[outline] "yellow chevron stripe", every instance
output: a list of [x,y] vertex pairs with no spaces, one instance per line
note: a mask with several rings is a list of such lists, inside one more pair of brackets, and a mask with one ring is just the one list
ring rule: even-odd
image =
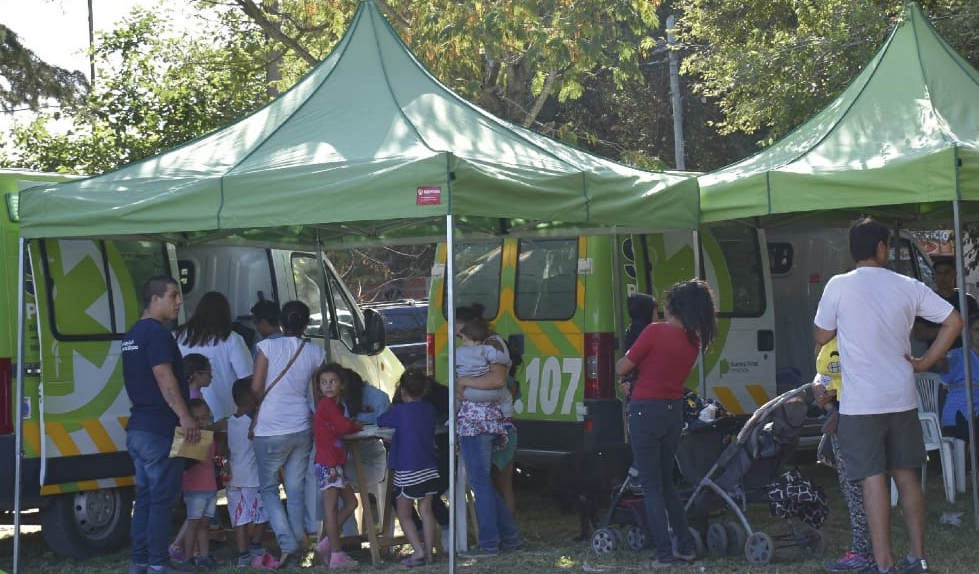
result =
[[40,495],[53,495],[62,494],[63,492],[61,485],[43,485],[40,490]]
[[28,447],[28,451],[35,453],[38,457],[41,451],[40,442],[40,429],[38,423],[29,423],[25,422],[24,427],[24,436],[23,438]]
[[734,414],[745,414],[744,408],[742,406],[738,401],[732,391],[729,387],[715,386],[711,386],[710,390],[729,413]]
[[135,485],[134,477],[121,477],[115,479],[116,485],[122,487],[127,486],[131,486]]
[[746,385],[746,389],[749,394],[754,400],[757,406],[763,405],[771,399],[771,398],[766,391],[763,385],[757,384]]
[[55,423],[45,424],[45,430],[52,443],[57,447],[60,452],[61,456],[72,456],[81,454],[79,449],[63,426],[63,425]]
[[120,450],[109,435],[104,427],[99,420],[93,419],[89,419],[82,422],[83,427],[89,434],[93,443],[100,453],[115,452]]

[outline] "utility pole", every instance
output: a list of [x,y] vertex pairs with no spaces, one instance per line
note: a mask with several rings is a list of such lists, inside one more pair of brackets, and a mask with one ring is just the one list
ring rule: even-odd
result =
[[674,48],[675,40],[672,32],[675,24],[675,16],[671,15],[667,17],[667,41],[672,109],[673,114],[675,163],[676,169],[682,171],[686,169],[685,164],[682,99],[680,91],[679,74],[679,56]]
[[87,0],[88,10],[88,21],[89,43],[90,82],[90,86],[94,87],[95,81],[95,67],[94,44],[94,23],[93,0]]

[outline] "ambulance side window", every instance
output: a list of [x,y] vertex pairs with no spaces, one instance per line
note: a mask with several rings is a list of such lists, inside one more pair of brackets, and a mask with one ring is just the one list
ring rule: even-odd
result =
[[[321,273],[315,257],[302,254],[293,254],[292,259],[293,276],[296,288],[296,299],[306,304],[310,310],[310,321],[305,333],[306,337],[323,337],[324,312],[321,308],[320,285]],[[327,310],[326,315],[329,319],[329,311]]]
[[[455,269],[455,300],[457,306],[467,306],[477,302],[484,306],[484,318],[488,320],[496,317],[499,311],[500,285],[501,278],[503,243],[502,238],[458,244],[456,248]],[[449,303],[446,299],[448,295],[447,288],[443,292],[442,312],[446,317]]]
[[150,277],[171,274],[164,244],[146,241],[46,240],[41,243],[42,262],[47,283],[46,295],[51,312],[49,319],[54,337],[60,340],[110,340],[120,338],[139,317],[142,311],[141,291],[143,283]]
[[720,316],[758,317],[764,313],[766,304],[763,271],[761,253],[756,230],[750,226],[740,225],[721,225],[711,230],[723,254],[731,287],[731,298],[719,297],[721,307],[718,311]]
[[577,307],[577,268],[578,254],[576,237],[566,239],[523,239],[519,240],[516,274],[514,311],[519,320],[567,320],[573,316]]

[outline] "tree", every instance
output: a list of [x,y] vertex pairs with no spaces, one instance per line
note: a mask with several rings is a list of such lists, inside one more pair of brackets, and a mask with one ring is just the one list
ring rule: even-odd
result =
[[[843,89],[881,46],[904,8],[905,0],[744,0],[736,3],[719,0],[676,0],[682,13],[677,37],[690,49],[682,70],[692,80],[695,92],[718,103],[724,117],[716,124],[721,134],[761,132],[771,142],[812,116]],[[925,0],[919,3],[942,34],[974,64],[979,63],[979,3],[962,0]]]
[[[625,0],[614,2],[602,0],[481,0],[462,2],[443,0],[377,0],[391,23],[417,56],[450,88],[496,115],[526,126],[534,126],[544,105],[553,97],[561,103],[581,97],[588,77],[605,71],[619,89],[630,79],[641,78],[638,67],[644,52],[655,44],[647,33],[657,25],[655,9],[660,0]],[[285,81],[290,83],[325,55],[344,31],[358,3],[352,0],[281,0],[269,3],[250,0],[202,0],[202,4],[235,6],[265,32],[268,37],[297,57],[283,68]]]
[[6,26],[0,23],[0,111],[9,112],[22,108],[38,111],[44,100],[53,99],[61,102],[70,103],[83,96],[88,89],[88,82],[82,72],[75,72],[45,63],[32,52],[21,44],[16,33]]
[[[137,11],[124,21],[123,27],[102,36],[94,47],[100,74],[96,87],[83,101],[56,114],[44,114],[28,125],[16,127],[12,138],[15,148],[6,162],[20,168],[81,173],[99,173],[168,149],[233,121],[267,101],[264,63],[261,57],[265,42],[258,30],[233,13],[224,13],[204,36],[192,37],[187,33],[175,31],[172,21],[146,11]],[[60,134],[51,127],[54,119],[68,120],[72,125]]]

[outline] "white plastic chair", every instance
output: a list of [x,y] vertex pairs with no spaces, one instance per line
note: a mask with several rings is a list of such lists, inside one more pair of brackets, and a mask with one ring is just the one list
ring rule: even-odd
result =
[[[942,463],[942,479],[945,485],[945,498],[950,502],[955,502],[956,473],[955,464],[952,455],[952,446],[954,439],[950,437],[943,437],[941,424],[936,411],[938,407],[938,387],[941,383],[941,379],[935,373],[918,373],[915,377],[915,384],[917,388],[918,404],[918,420],[921,424],[921,434],[924,439],[926,452],[937,451]],[[892,478],[891,483],[891,506],[897,505],[898,499],[897,486]],[[921,489],[924,490],[928,464],[921,465]],[[965,472],[965,460],[962,464],[963,483]]]
[[[916,378],[917,393],[919,402],[919,411],[933,413],[938,417],[940,431],[939,392],[940,386],[943,384],[939,375],[934,373],[917,373]],[[965,448],[966,442],[958,438],[942,436],[942,441],[950,445],[954,467],[955,488],[957,492],[964,493],[966,489],[965,454]]]

